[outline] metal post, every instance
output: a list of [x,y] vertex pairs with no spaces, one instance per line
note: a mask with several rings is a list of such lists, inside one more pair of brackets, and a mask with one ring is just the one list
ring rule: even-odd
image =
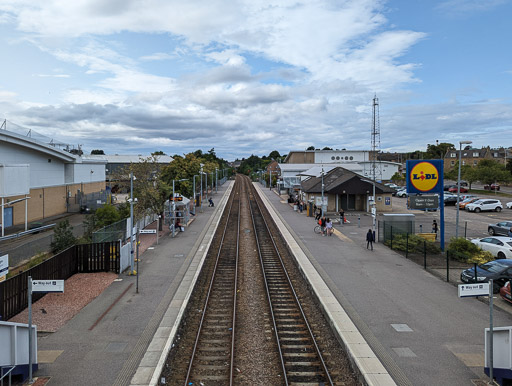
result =
[[324,205],[324,170],[322,166],[321,175],[321,200],[322,198],[321,206],[321,210],[322,218],[325,214]]
[[447,250],[446,253],[446,262],[447,278],[447,282],[449,282],[449,250]]
[[172,203],[172,222],[173,220],[172,227],[172,236],[174,239],[175,235],[175,230],[176,222],[175,215],[176,217],[175,208],[175,181],[173,178]]
[[133,191],[133,172],[130,172],[130,231],[129,229],[130,235],[130,259],[131,269],[133,272],[134,268],[134,256],[133,235],[134,220],[133,207],[134,202]]
[[213,185],[214,183],[213,172],[212,170],[211,175],[212,175],[211,182],[212,186],[211,184],[211,195],[213,195]]
[[156,243],[158,246],[159,240],[159,229],[160,219],[160,215],[158,215],[157,220],[156,238]]
[[4,220],[5,222],[4,209],[4,197],[2,197],[1,202],[1,236],[4,237],[5,235],[5,225]]
[[406,252],[405,256],[407,260],[408,257],[408,233],[406,233]]
[[197,175],[194,175],[193,178],[193,206],[194,210],[193,213],[195,216],[195,208],[197,203],[196,202],[196,192],[195,183],[195,179]]
[[[136,281],[136,293],[139,293],[138,289],[139,289],[138,283],[139,283],[139,243],[139,231],[137,231],[136,240],[136,260],[137,264]],[[157,231],[158,233],[158,228]]]
[[28,229],[28,199],[26,194],[25,196],[25,231],[29,230]]
[[269,189],[271,190],[272,185],[271,182],[271,174],[272,172],[270,168],[269,170]]
[[464,238],[466,238],[467,232],[467,220],[465,223]]
[[393,226],[389,227],[391,228],[390,231],[391,233],[390,246],[391,251],[393,248]]
[[218,192],[218,170],[216,167],[215,172],[215,190],[217,194]]
[[489,333],[490,331],[489,346],[490,350],[489,355],[490,355],[489,362],[489,376],[492,384],[493,382],[494,384],[493,373],[493,279],[489,279],[489,295],[490,317],[490,326]]
[[426,261],[426,240],[424,240],[424,246],[423,244],[424,248],[423,250],[424,258],[424,268],[425,270],[427,266]]
[[458,238],[459,218],[459,210],[460,194],[460,190],[461,168],[461,164],[462,144],[470,144],[473,142],[471,141],[460,141],[459,144],[459,159],[458,170],[457,191],[456,212],[456,233],[455,237]]
[[32,279],[30,275],[28,278],[28,329],[29,335],[28,339],[29,349],[28,353],[29,357],[29,384],[33,384],[32,371],[32,355],[33,357],[32,348]]

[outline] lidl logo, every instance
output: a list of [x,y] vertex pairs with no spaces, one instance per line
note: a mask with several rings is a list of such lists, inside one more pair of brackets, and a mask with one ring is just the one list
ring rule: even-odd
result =
[[437,184],[439,179],[438,172],[437,168],[429,162],[420,162],[413,167],[410,173],[410,182],[417,190],[425,192],[432,190]]

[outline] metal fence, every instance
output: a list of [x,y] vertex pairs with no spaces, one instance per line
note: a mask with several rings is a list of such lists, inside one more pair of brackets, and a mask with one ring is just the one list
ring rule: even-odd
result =
[[[0,320],[7,320],[25,309],[28,305],[28,277],[30,276],[34,280],[64,280],[77,273],[86,272],[106,272],[111,271],[119,273],[119,263],[120,259],[119,242],[107,243],[76,245],[31,268],[0,283]],[[34,303],[44,295],[44,293],[34,293],[32,298]]]
[[126,240],[127,220],[126,218],[115,223],[109,225],[97,231],[93,232],[92,237],[92,242],[94,243],[114,241],[121,240],[124,244]]
[[419,236],[405,232],[395,232],[391,230],[384,244],[396,252],[398,252],[406,258],[418,264],[431,273],[449,282],[456,283],[460,282],[460,275],[461,271],[474,265],[470,263],[466,263],[469,257],[463,254],[446,251],[440,251],[438,242],[434,242],[421,239],[419,241]]

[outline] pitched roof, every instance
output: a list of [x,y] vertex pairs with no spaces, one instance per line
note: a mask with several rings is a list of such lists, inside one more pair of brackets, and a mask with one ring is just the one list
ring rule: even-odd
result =
[[[368,190],[373,188],[373,181],[363,177],[349,170],[339,167],[337,167],[324,174],[323,183],[324,181],[324,193],[339,194],[344,191],[349,194],[365,194]],[[322,176],[318,177],[312,177],[306,180],[301,183],[303,190],[308,193],[320,193],[322,190]],[[382,184],[375,182],[376,193],[392,193],[394,190]]]

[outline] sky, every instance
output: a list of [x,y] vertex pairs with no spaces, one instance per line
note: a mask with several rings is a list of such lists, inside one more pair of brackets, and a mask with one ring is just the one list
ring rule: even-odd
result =
[[275,149],[282,154],[309,147],[360,150],[371,150],[373,98],[378,97],[378,127],[381,151],[425,151],[427,144],[472,140],[474,147],[512,146],[512,52],[510,48],[512,0],[293,0],[268,1],[258,0],[106,0],[0,0],[0,118],[7,130],[81,147],[86,154],[97,148],[108,154],[148,154],[158,150],[170,155],[213,149],[218,156],[228,160],[267,155]]

